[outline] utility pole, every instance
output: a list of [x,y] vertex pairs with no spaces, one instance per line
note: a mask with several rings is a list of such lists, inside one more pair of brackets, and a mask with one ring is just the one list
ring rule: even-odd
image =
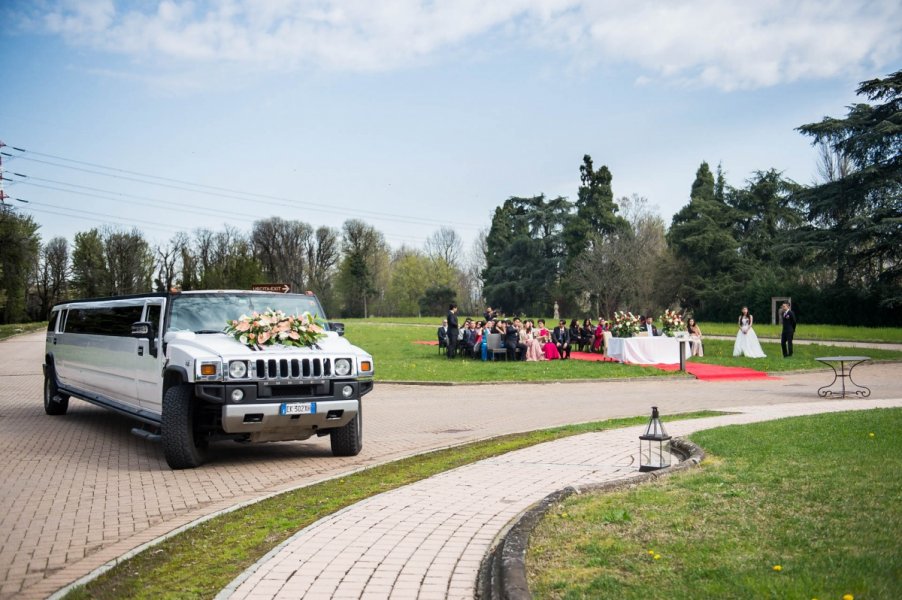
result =
[[[3,189],[3,172],[2,155],[0,155],[0,204],[5,204],[5,200],[8,196],[5,193]],[[5,147],[3,146],[7,145],[0,140],[0,148]]]

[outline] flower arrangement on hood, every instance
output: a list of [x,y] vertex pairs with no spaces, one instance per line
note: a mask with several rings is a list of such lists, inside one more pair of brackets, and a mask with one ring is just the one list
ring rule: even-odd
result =
[[662,325],[664,335],[673,337],[676,332],[684,331],[686,330],[686,326],[681,315],[674,311],[667,309],[660,318]]
[[324,329],[316,322],[316,318],[308,312],[298,315],[288,315],[280,310],[268,309],[262,313],[254,312],[249,316],[243,315],[235,320],[227,321],[225,332],[243,344],[255,349],[261,349],[265,346],[278,345],[300,347],[312,347],[321,339],[325,337]]
[[632,337],[640,331],[640,321],[639,317],[634,315],[630,312],[616,311],[613,316],[613,321],[610,328],[613,337],[624,338]]

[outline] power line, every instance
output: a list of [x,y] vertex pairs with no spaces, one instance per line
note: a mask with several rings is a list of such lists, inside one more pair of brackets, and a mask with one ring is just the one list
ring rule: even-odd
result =
[[[11,146],[10,148],[22,153],[18,155],[0,152],[4,156],[30,161],[54,167],[68,169],[86,173],[188,192],[246,201],[250,198],[255,198],[259,202],[284,207],[296,207],[300,205],[324,212],[347,215],[349,211],[340,211],[330,205],[226,188],[116,168],[86,161],[81,161]],[[451,225],[471,229],[479,229],[477,225],[470,223],[462,223],[372,211],[353,209],[353,214],[375,219],[413,224]],[[112,172],[109,173],[62,164],[30,157],[24,154],[32,154]],[[185,184],[199,189],[185,188]]]

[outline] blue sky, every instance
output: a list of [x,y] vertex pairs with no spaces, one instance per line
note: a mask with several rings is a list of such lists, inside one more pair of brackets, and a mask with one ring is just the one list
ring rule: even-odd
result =
[[423,1],[236,0],[219,2],[5,1],[0,6],[0,63],[5,81],[0,101],[0,138],[14,157],[3,157],[5,193],[31,203],[14,203],[41,223],[41,237],[66,236],[104,224],[141,228],[152,242],[163,242],[179,230],[230,225],[247,231],[254,220],[274,216],[339,227],[346,218],[360,217],[376,226],[393,246],[419,246],[438,226],[451,225],[468,245],[490,222],[493,209],[511,195],[576,196],[583,154],[612,169],[615,196],[642,195],[668,220],[684,205],[699,162],[722,163],[730,183],[738,186],[755,171],[774,167],[803,184],[816,176],[816,151],[793,128],[829,115],[842,116],[860,81],[897,71],[902,55],[902,10],[898,2],[771,1],[748,2],[567,0]]

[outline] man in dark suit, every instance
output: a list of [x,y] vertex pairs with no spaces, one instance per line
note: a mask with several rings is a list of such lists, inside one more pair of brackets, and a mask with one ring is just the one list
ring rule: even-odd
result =
[[452,360],[456,355],[459,336],[459,325],[457,315],[458,308],[455,302],[449,305],[449,310],[446,318],[448,325],[447,332],[448,344],[447,357]]
[[793,339],[796,326],[796,319],[788,303],[783,303],[782,307],[782,318],[781,348],[784,359],[793,355]]
[[641,321],[641,331],[647,331],[650,336],[659,336],[660,334],[655,325],[652,317],[640,317]]
[[562,359],[569,359],[571,350],[571,340],[568,329],[567,329],[565,320],[560,320],[558,325],[551,333],[552,341],[556,346],[560,354]]

